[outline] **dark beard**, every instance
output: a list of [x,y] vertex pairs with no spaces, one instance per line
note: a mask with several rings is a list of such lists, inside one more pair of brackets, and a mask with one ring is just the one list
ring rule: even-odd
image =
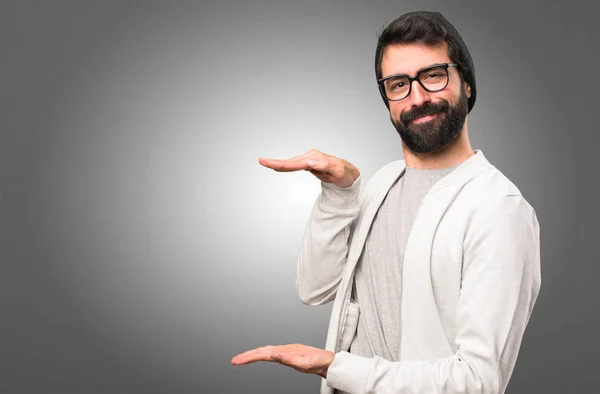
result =
[[[417,153],[429,153],[438,151],[448,146],[457,138],[464,124],[467,114],[468,101],[463,87],[458,103],[454,106],[450,106],[447,100],[442,100],[437,103],[426,103],[421,106],[405,112],[400,115],[400,121],[391,119],[403,142],[410,151]],[[431,114],[440,114],[433,119],[422,124],[410,124],[414,119]]]

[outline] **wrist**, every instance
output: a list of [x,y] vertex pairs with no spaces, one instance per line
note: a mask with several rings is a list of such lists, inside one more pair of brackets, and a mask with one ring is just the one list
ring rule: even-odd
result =
[[328,370],[331,365],[332,364],[335,357],[335,354],[331,352],[328,352],[327,356],[328,356],[324,366],[320,368],[320,370],[316,373],[320,376],[325,379],[327,379]]

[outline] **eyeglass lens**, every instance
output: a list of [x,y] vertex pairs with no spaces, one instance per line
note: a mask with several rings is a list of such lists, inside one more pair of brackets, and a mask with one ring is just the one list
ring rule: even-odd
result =
[[[440,66],[433,67],[423,70],[418,74],[418,78],[424,88],[431,92],[439,91],[445,88],[448,82],[448,77],[447,68]],[[384,81],[384,85],[387,97],[391,100],[397,100],[402,99],[408,96],[410,89],[410,82],[407,76],[398,76]]]

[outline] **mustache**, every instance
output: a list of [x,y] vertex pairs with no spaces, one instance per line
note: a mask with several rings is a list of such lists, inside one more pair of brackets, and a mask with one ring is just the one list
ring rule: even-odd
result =
[[416,119],[424,116],[447,112],[450,108],[448,101],[442,100],[437,103],[426,103],[421,106],[405,112],[400,115],[400,119],[405,125],[415,120]]

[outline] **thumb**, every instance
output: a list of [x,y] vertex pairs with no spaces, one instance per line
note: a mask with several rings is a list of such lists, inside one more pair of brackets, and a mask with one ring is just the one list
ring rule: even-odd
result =
[[273,361],[286,366],[290,366],[292,367],[294,366],[293,357],[287,354],[273,353],[272,352],[271,357]]
[[312,170],[314,170],[322,172],[327,172],[330,166],[328,161],[323,159],[310,159],[306,161],[308,165]]
[[279,360],[281,359],[281,355],[278,353],[272,353],[271,356],[271,358],[275,360]]

